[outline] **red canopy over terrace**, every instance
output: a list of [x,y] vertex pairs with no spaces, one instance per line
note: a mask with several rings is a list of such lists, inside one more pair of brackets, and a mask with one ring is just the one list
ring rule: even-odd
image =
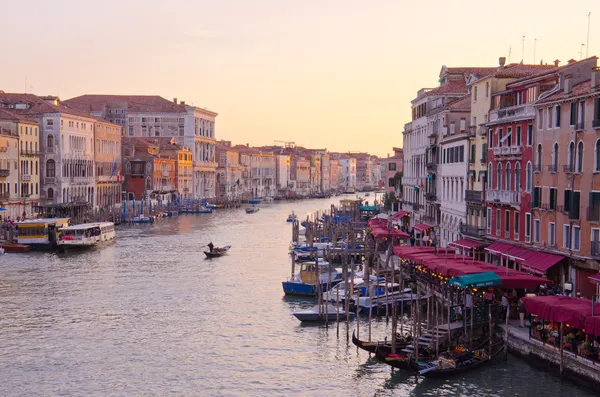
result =
[[397,246],[393,248],[394,254],[399,257],[405,258],[407,254],[417,254],[432,253],[435,251],[435,247],[420,246]]
[[586,333],[598,336],[600,336],[600,312],[598,316],[589,316],[585,318],[584,328]]
[[495,255],[500,255],[516,262],[520,264],[522,269],[536,274],[543,275],[553,266],[563,259],[564,259],[564,256],[552,254],[540,251],[533,250],[502,242],[495,242],[485,249],[485,250]]
[[[546,320],[565,323],[580,329],[586,328],[586,332],[590,333],[586,326],[586,318],[592,317],[592,301],[588,299],[562,296],[538,296],[534,297],[528,297],[522,298],[527,311],[540,317]],[[594,310],[595,313],[600,313],[600,304],[596,303]],[[595,327],[596,320],[590,320],[590,326]]]
[[421,223],[422,224],[418,224],[414,225],[413,229],[418,232],[422,232],[424,231],[432,228],[433,227],[427,224]]
[[397,229],[393,228],[389,230],[378,227],[375,227],[371,229],[371,234],[377,238],[384,237],[388,237],[396,238],[407,239],[410,237],[407,233]]
[[408,211],[404,211],[400,210],[391,216],[392,219],[395,220],[401,219],[403,217],[409,214],[409,212]]
[[486,245],[486,243],[473,240],[469,239],[462,239],[450,243],[448,246],[454,248],[469,250],[477,249],[481,248]]

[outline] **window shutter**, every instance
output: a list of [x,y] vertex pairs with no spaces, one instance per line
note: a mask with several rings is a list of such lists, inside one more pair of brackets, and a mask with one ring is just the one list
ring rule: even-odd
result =
[[556,106],[556,126],[559,127],[560,127],[561,121],[560,122],[561,114],[561,108],[560,106]]
[[564,201],[563,211],[568,212],[570,209],[570,201],[571,195],[570,197],[571,191],[572,190],[564,190],[564,198],[563,203]]
[[570,125],[574,125],[576,124],[576,120],[577,104],[575,103],[571,103],[570,106]]
[[572,200],[569,211],[569,219],[579,219],[579,212],[580,196],[580,192],[572,192]]

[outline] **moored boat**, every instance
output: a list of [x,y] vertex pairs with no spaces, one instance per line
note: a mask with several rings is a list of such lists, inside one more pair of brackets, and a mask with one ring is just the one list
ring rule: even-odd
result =
[[314,306],[311,310],[297,311],[292,314],[299,320],[303,322],[311,322],[332,321],[336,321],[339,315],[340,321],[344,321],[347,315],[352,318],[355,314],[351,312],[347,313],[341,308],[330,304],[328,304],[323,307],[319,305]]
[[293,222],[297,220],[297,218],[296,214],[292,211],[293,212],[289,215],[288,216],[286,220],[288,222]]
[[[378,350],[382,351],[386,353],[391,354],[392,350],[392,342],[387,340],[381,341],[376,341],[372,342],[362,341],[356,337],[355,333],[353,330],[352,340],[353,344],[362,349],[371,353],[374,353]],[[399,335],[397,335],[396,344],[396,350],[399,351],[407,346],[411,342],[412,338],[403,338]]]
[[[335,287],[342,279],[342,273],[327,262],[319,260],[318,265],[314,262],[305,262],[301,264],[300,271],[288,280],[281,283],[285,294],[287,295],[316,296],[317,292],[317,288],[321,288],[321,291],[326,292],[328,288]],[[317,271],[319,275],[317,283]]]
[[426,362],[420,361],[416,363],[417,368],[419,375],[426,377],[435,377],[448,376],[468,371],[476,368],[490,362],[495,357],[504,349],[504,341],[498,341],[491,346],[491,356],[489,347],[485,347],[469,352],[464,353],[459,356],[455,356],[449,353],[442,354],[437,360]]
[[52,250],[56,248],[58,240],[61,234],[60,229],[69,225],[69,218],[40,218],[38,219],[30,219],[22,221],[16,223],[18,231],[17,243],[23,245],[29,246],[33,249],[48,250]]
[[113,222],[100,222],[98,223],[90,223],[64,227],[60,229],[61,233],[58,243],[59,250],[64,251],[71,249],[77,249],[94,247],[100,244],[112,241],[116,238],[116,234]]
[[246,213],[250,214],[255,213],[259,211],[259,208],[255,206],[251,206],[253,207],[248,207],[245,209]]
[[4,243],[2,247],[6,253],[20,253],[27,252],[31,250],[31,246],[30,245],[14,243]]
[[204,255],[205,254],[207,258],[214,258],[219,257],[224,255],[228,252],[231,247],[231,245],[226,245],[228,246],[220,247],[214,247],[212,251],[204,251]]

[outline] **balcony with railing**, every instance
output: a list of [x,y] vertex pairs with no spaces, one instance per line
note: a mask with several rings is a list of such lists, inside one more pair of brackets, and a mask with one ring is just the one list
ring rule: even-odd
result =
[[600,256],[600,241],[591,241],[590,246],[590,256],[592,257],[599,258]]
[[482,156],[480,160],[481,163],[486,163],[487,161],[487,153],[482,153]]
[[477,126],[469,126],[467,130],[467,136],[470,138],[475,138],[477,130]]
[[574,167],[571,165],[563,165],[563,171],[566,173],[573,173],[574,171]]
[[578,132],[583,132],[585,128],[585,123],[583,122],[576,122],[574,126],[575,131]]
[[477,238],[481,238],[485,237],[486,233],[485,232],[485,228],[480,226],[464,224],[460,224],[460,233],[464,235],[473,237]]
[[24,175],[26,174],[20,176],[21,180],[22,181],[26,182],[31,181],[31,175]]
[[596,206],[589,207],[587,210],[587,219],[589,222],[600,223],[600,205],[596,205]]
[[426,165],[427,171],[434,172],[437,170],[437,163],[433,162],[428,162]]
[[76,185],[84,185],[91,184],[95,183],[94,177],[84,177],[81,176],[77,177],[70,177],[69,180],[70,183]]
[[26,157],[35,157],[39,155],[39,153],[38,151],[28,150],[21,150],[20,153],[21,156]]
[[486,195],[487,195],[486,200],[488,202],[492,202],[505,204],[512,205],[519,205],[521,201],[521,197],[520,192],[516,191],[508,190],[487,190]]
[[478,130],[478,134],[481,136],[487,136],[488,129],[484,126],[486,125],[479,125]]
[[492,110],[490,111],[490,115],[489,122],[507,122],[515,120],[524,119],[535,116],[535,110],[532,105],[527,104],[519,105]]
[[483,196],[483,191],[473,190],[466,190],[465,193],[465,201],[468,202],[479,203],[483,203],[483,199],[484,195]]
[[548,172],[553,173],[557,173],[558,166],[555,164],[551,165],[548,165]]
[[426,192],[425,196],[426,200],[431,201],[436,201],[437,197],[435,192]]
[[518,156],[522,154],[522,147],[520,146],[504,146],[500,147],[495,147],[492,149],[495,156]]
[[10,171],[7,167],[7,169],[0,169],[0,178],[4,178],[9,176],[10,175]]
[[10,195],[11,194],[7,191],[3,191],[5,192],[0,192],[0,199],[8,199]]
[[592,127],[595,129],[600,129],[600,119],[594,119],[592,122]]

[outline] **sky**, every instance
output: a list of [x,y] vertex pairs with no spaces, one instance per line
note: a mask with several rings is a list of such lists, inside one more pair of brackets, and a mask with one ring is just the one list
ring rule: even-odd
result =
[[[534,63],[534,41],[536,37],[535,62],[572,59],[600,54],[600,1],[508,0],[498,3],[467,0],[452,2],[433,0],[426,1],[376,0],[369,2],[353,0],[111,0],[96,1],[46,0],[14,1],[2,0],[2,25],[0,73],[0,90],[58,96],[65,99],[84,94],[119,94],[160,95],[168,99],[174,98],[217,112],[216,137],[242,144],[265,145],[287,140],[312,148],[326,148],[331,151],[365,151],[381,156],[393,153],[392,147],[402,147],[402,126],[411,120],[410,102],[421,87],[436,87],[441,66],[496,66],[501,55],[514,62]],[[588,12],[592,12],[589,47],[580,47],[587,42]]]

